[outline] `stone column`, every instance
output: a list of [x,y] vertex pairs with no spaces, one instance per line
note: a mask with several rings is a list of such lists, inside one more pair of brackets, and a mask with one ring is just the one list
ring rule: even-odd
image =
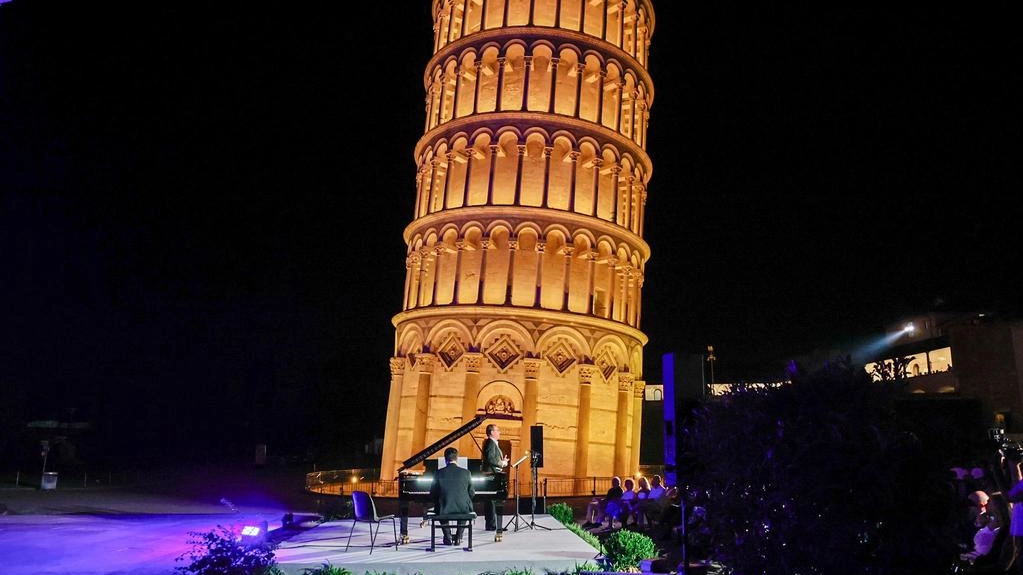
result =
[[482,68],[483,64],[482,60],[477,60],[474,62],[475,74],[475,79],[476,77],[474,88],[473,103],[472,114],[474,115],[478,113],[478,104],[480,88],[482,81]]
[[526,146],[523,144],[517,144],[517,161],[513,206],[520,206],[521,191],[521,187],[523,176],[523,164],[526,151]]
[[398,438],[398,422],[401,400],[402,377],[405,371],[405,357],[393,357],[389,359],[391,379],[385,422],[384,443],[381,461],[380,480],[386,480],[393,479],[395,472],[400,465],[395,459],[395,454]]
[[415,354],[416,362],[416,367],[420,370],[417,384],[412,441],[410,453],[417,453],[423,450],[426,446],[425,442],[428,416],[429,412],[429,400],[431,392],[431,382],[433,368],[437,360],[437,356],[429,353],[419,353]]
[[592,382],[592,378],[596,368],[592,365],[578,365],[579,387],[579,406],[577,416],[577,427],[575,473],[575,477],[585,477],[588,472],[588,450],[590,438],[590,425]]
[[[551,57],[551,72],[548,107],[548,113],[555,113],[556,105],[558,78],[558,67],[560,59],[556,57]],[[560,1],[556,9],[558,14],[560,14]]]
[[[523,362],[524,368],[524,391],[522,411],[522,426],[519,433],[520,443],[523,449],[522,453],[517,455],[520,457],[533,450],[531,431],[530,427],[537,424],[538,386],[538,377],[540,369],[545,360],[538,358],[524,358]],[[528,468],[523,469],[526,478],[532,478],[532,462],[530,458]],[[532,479],[519,479],[528,482],[532,490]]]
[[531,56],[524,56],[523,87],[520,111],[529,111],[528,102],[533,57]]
[[575,202],[577,194],[576,184],[578,164],[578,159],[581,154],[579,151],[573,150],[569,154],[572,166],[571,169],[570,186],[569,187],[570,191],[568,211],[573,213],[575,210]]
[[[522,428],[520,435],[522,445],[526,446],[525,438],[529,437],[530,427],[537,424],[538,388],[538,377],[540,369],[545,361],[541,358],[529,357],[522,360],[524,367],[524,393],[522,411]],[[527,449],[532,450],[531,442]]]
[[[466,372],[465,381],[465,388],[462,407],[462,424],[467,423],[476,416],[478,395],[480,387],[479,374],[483,359],[483,353],[469,352],[462,356]],[[459,443],[459,450],[462,455],[472,457],[478,450],[470,433],[463,436]]]
[[629,424],[631,401],[630,393],[633,386],[634,376],[626,372],[618,372],[618,390],[617,411],[615,435],[615,475],[623,477],[631,476],[636,471],[630,468],[629,438],[631,431]]
[[631,460],[631,468],[638,471],[640,462],[640,450],[642,430],[642,420],[645,382],[641,380],[634,381],[633,396],[632,437]]

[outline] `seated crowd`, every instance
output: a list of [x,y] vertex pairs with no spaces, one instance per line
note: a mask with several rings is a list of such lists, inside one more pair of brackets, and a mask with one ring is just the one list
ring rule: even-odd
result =
[[[1006,465],[1004,460],[1001,464],[1009,469],[994,469],[988,474],[982,467],[975,467],[964,473],[957,468],[953,468],[953,483],[961,503],[957,530],[960,550],[958,561],[953,567],[953,573],[976,573],[1001,569],[1000,565],[1015,563],[1012,537],[1018,534],[1009,532],[1019,530],[1023,536],[1023,521],[1009,521],[1023,514],[1023,506],[1019,503],[1023,498],[1023,489],[1019,485],[1020,474],[1019,463]],[[1008,488],[1015,483],[1015,489]]]
[[[986,473],[980,466],[967,471],[953,468],[953,485],[961,502],[957,531],[959,540],[959,555],[951,573],[959,574],[1005,572],[1007,564],[1023,573],[1023,568],[1014,548],[1013,538],[1023,539],[1023,463],[1001,461],[1006,469],[993,469]],[[681,519],[680,493],[678,487],[664,485],[660,475],[655,475],[649,480],[641,475],[638,479],[613,477],[607,493],[601,498],[593,498],[587,506],[583,529],[603,528],[607,529],[622,528],[645,530],[657,527],[663,530],[662,535],[676,535]],[[696,506],[688,516],[686,529],[691,549],[702,548],[705,531],[706,510]]]
[[587,507],[583,528],[589,529],[599,527],[615,528],[616,520],[621,528],[646,529],[656,524],[663,524],[670,519],[672,503],[677,510],[677,502],[672,501],[672,497],[676,494],[676,490],[666,488],[660,475],[654,475],[649,481],[644,477],[639,477],[638,482],[629,477],[623,481],[618,477],[612,478],[612,484],[603,498],[591,500]]

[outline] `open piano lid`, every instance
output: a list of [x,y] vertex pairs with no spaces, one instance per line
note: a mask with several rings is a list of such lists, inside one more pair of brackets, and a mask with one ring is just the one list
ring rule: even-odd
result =
[[485,420],[485,416],[481,415],[477,415],[476,417],[432,444],[403,462],[402,466],[396,472],[401,473],[411,467],[415,466],[429,458],[433,454],[477,427]]

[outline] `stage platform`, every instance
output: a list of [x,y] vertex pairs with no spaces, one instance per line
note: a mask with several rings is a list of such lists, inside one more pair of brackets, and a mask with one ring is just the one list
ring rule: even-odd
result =
[[[562,524],[546,513],[519,519],[519,531],[513,523],[504,533],[502,542],[495,542],[495,533],[484,530],[482,518],[478,518],[473,527],[473,551],[466,551],[468,535],[464,535],[461,547],[443,546],[438,530],[436,551],[430,552],[430,524],[420,527],[421,517],[409,517],[408,527],[410,543],[396,547],[389,520],[382,524],[372,553],[370,553],[370,523],[357,523],[352,534],[351,547],[345,552],[352,524],[351,520],[329,521],[292,535],[281,541],[276,553],[277,566],[288,575],[298,575],[327,564],[348,569],[355,575],[362,575],[367,572],[402,575],[474,575],[503,572],[509,569],[530,570],[535,574],[573,572],[578,564],[595,567],[596,550]],[[528,527],[531,519],[535,526]]]

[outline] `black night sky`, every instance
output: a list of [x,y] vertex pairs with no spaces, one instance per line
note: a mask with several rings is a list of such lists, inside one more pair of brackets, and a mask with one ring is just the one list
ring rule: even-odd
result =
[[[424,125],[422,71],[432,51],[428,0],[352,3],[325,12],[319,4],[151,3],[104,8],[104,3],[15,0],[0,4],[0,402],[0,418],[12,427],[34,419],[91,420],[95,458],[116,452],[161,457],[214,457],[265,441],[278,453],[314,448],[349,453],[382,432],[393,343],[392,316],[400,310],[405,253],[402,231],[412,215],[415,169],[411,154]],[[1020,311],[1023,291],[1020,252],[1020,40],[1004,2],[972,7],[848,6],[805,8],[659,0],[650,57],[655,90],[647,149],[654,161],[645,232],[653,254],[646,268],[642,328],[649,336],[645,379],[659,383],[661,354],[716,347],[718,378],[745,377],[759,367],[819,348],[846,348],[906,314],[936,309]]]

